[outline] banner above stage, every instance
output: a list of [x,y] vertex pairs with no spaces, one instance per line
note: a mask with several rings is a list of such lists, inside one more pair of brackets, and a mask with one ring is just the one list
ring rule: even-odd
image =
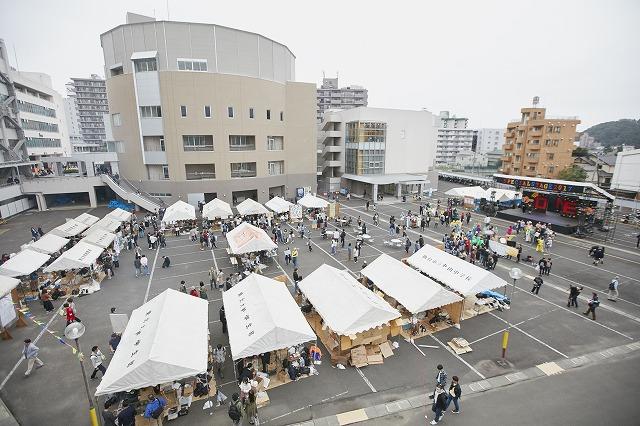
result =
[[520,189],[526,189],[552,192],[557,193],[564,193],[583,194],[585,188],[582,186],[572,185],[571,182],[564,183],[560,182],[549,182],[546,180],[526,179],[522,179],[511,177],[503,177],[493,176],[496,183],[512,185]]

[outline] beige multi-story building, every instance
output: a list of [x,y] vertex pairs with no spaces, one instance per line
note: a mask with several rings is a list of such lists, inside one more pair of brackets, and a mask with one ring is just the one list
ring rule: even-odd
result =
[[505,135],[501,173],[529,177],[556,178],[559,172],[573,164],[572,154],[576,132],[576,127],[581,121],[576,117],[547,117],[545,108],[533,107],[521,108],[521,118],[508,123]]
[[134,14],[127,14],[127,22],[101,35],[107,81],[107,90],[114,140],[121,141],[125,152],[120,154],[120,173],[143,190],[170,202],[180,198],[193,204],[217,197],[236,204],[249,197],[265,203],[272,194],[294,199],[297,188],[316,188],[316,127],[315,123],[316,93],[315,84],[295,82],[295,56],[286,46],[257,34],[211,24],[160,21]]

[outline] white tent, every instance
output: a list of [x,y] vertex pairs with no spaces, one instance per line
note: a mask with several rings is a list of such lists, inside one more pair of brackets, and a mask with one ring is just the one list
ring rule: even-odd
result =
[[230,348],[234,360],[316,340],[316,337],[284,283],[256,274],[252,274],[229,290],[223,293],[223,298],[228,327]]
[[179,200],[173,204],[166,209],[163,217],[162,221],[166,223],[173,223],[182,220],[192,220],[196,218],[195,207],[181,200]]
[[116,220],[117,220],[121,222],[127,221],[131,218],[132,214],[131,212],[124,210],[120,208],[116,208],[116,209],[112,211],[108,214],[105,216]]
[[460,296],[446,289],[441,285],[412,268],[386,254],[382,254],[360,272],[369,279],[386,294],[395,299],[413,314],[419,313],[463,300]]
[[80,241],[70,249],[66,251],[52,263],[44,269],[44,272],[50,272],[63,270],[80,269],[86,267],[90,267],[97,259],[103,251],[103,249],[95,245]]
[[276,196],[271,199],[265,203],[265,206],[276,213],[283,213],[288,212],[290,208],[293,204],[290,202],[280,197]]
[[476,199],[489,198],[488,194],[482,187],[478,186],[473,186],[471,187],[461,187],[453,188],[445,192],[445,196],[446,195],[457,197],[468,197]]
[[424,273],[428,276],[451,288],[464,296],[473,295],[479,292],[506,286],[507,282],[490,272],[469,262],[447,253],[432,246],[427,244],[422,248],[407,259],[408,263]]
[[326,325],[339,335],[352,335],[384,324],[392,320],[400,317],[400,313],[380,297],[369,290],[350,275],[347,271],[339,270],[328,265],[324,264],[298,283],[299,287],[323,319]]
[[218,218],[227,218],[233,216],[232,210],[230,205],[222,200],[215,198],[203,206],[202,215],[206,218],[212,220]]
[[38,269],[47,262],[51,257],[47,254],[38,252],[27,248],[28,249],[23,250],[12,257],[0,266],[0,275],[5,275],[11,277],[16,277],[30,274]]
[[116,236],[115,234],[102,229],[96,229],[79,241],[92,244],[105,249],[113,242]]
[[83,223],[76,221],[70,218],[67,222],[51,230],[50,233],[63,237],[72,237],[77,235],[89,227],[89,226]]
[[122,222],[109,216],[105,216],[105,217],[101,219],[90,227],[90,228],[83,232],[83,236],[89,235],[97,230],[102,230],[107,231],[113,233],[121,226]]
[[277,248],[277,246],[265,231],[246,222],[242,222],[239,226],[228,232],[226,236],[231,253],[236,254],[242,254]]
[[58,251],[64,247],[69,241],[69,240],[60,236],[50,233],[46,234],[38,240],[29,244],[28,248],[42,253],[49,254],[54,253]]
[[[509,201],[521,198],[521,193],[511,190],[499,188],[490,188],[486,191],[487,193],[487,198],[491,200],[491,196],[494,195],[496,201]],[[495,194],[491,193],[495,192]]]
[[194,297],[172,289],[168,289],[133,311],[117,349],[96,391],[96,395],[133,390],[194,376],[206,371],[208,354],[208,304],[206,300]]
[[268,210],[261,204],[251,198],[247,198],[239,204],[236,207],[241,216],[247,215],[264,214],[268,213]]
[[0,275],[0,298],[1,298],[11,293],[11,291],[19,285],[20,280],[6,276]]
[[90,214],[86,213],[83,213],[75,218],[74,219],[75,221],[83,223],[89,226],[90,226],[99,221],[99,218]]
[[329,204],[328,202],[309,193],[305,195],[299,200],[298,200],[297,204],[301,205],[306,208],[326,208]]

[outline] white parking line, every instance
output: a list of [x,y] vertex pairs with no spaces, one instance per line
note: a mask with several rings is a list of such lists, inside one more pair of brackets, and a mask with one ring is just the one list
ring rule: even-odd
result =
[[208,272],[208,270],[201,270],[203,271],[198,271],[189,273],[181,274],[172,276],[164,277],[157,278],[157,280],[166,280],[171,279],[178,278],[191,275],[195,275]]
[[192,261],[188,262],[184,262],[171,265],[173,266],[186,265],[191,264],[204,262],[208,262],[211,260],[209,259],[204,259],[200,260]]
[[485,379],[487,378],[474,367],[462,358],[457,354],[447,345],[446,345],[433,335],[429,336],[434,340],[442,347],[455,357],[481,378]]
[[374,386],[373,386],[369,380],[364,374],[359,367],[356,367],[356,369],[359,374],[363,380],[365,382],[372,392],[376,393],[377,391]]
[[156,265],[159,253],[159,248],[158,248],[155,255],[148,281],[143,304],[147,302],[149,294],[151,284],[155,270]]
[[[515,324],[515,326],[517,326],[521,325],[526,322],[536,319],[542,316],[556,311],[561,308],[557,308],[550,310],[529,318],[525,320],[523,320]],[[506,329],[506,327],[488,335],[475,340],[471,342],[469,342],[469,345],[479,342],[500,333],[504,332]]]

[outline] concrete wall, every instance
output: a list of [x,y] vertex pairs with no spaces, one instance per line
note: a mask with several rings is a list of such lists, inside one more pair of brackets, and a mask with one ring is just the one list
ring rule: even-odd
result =
[[611,182],[611,188],[636,192],[640,192],[640,174],[638,165],[640,164],[640,149],[635,149],[637,150],[624,151],[617,154],[616,163]]

